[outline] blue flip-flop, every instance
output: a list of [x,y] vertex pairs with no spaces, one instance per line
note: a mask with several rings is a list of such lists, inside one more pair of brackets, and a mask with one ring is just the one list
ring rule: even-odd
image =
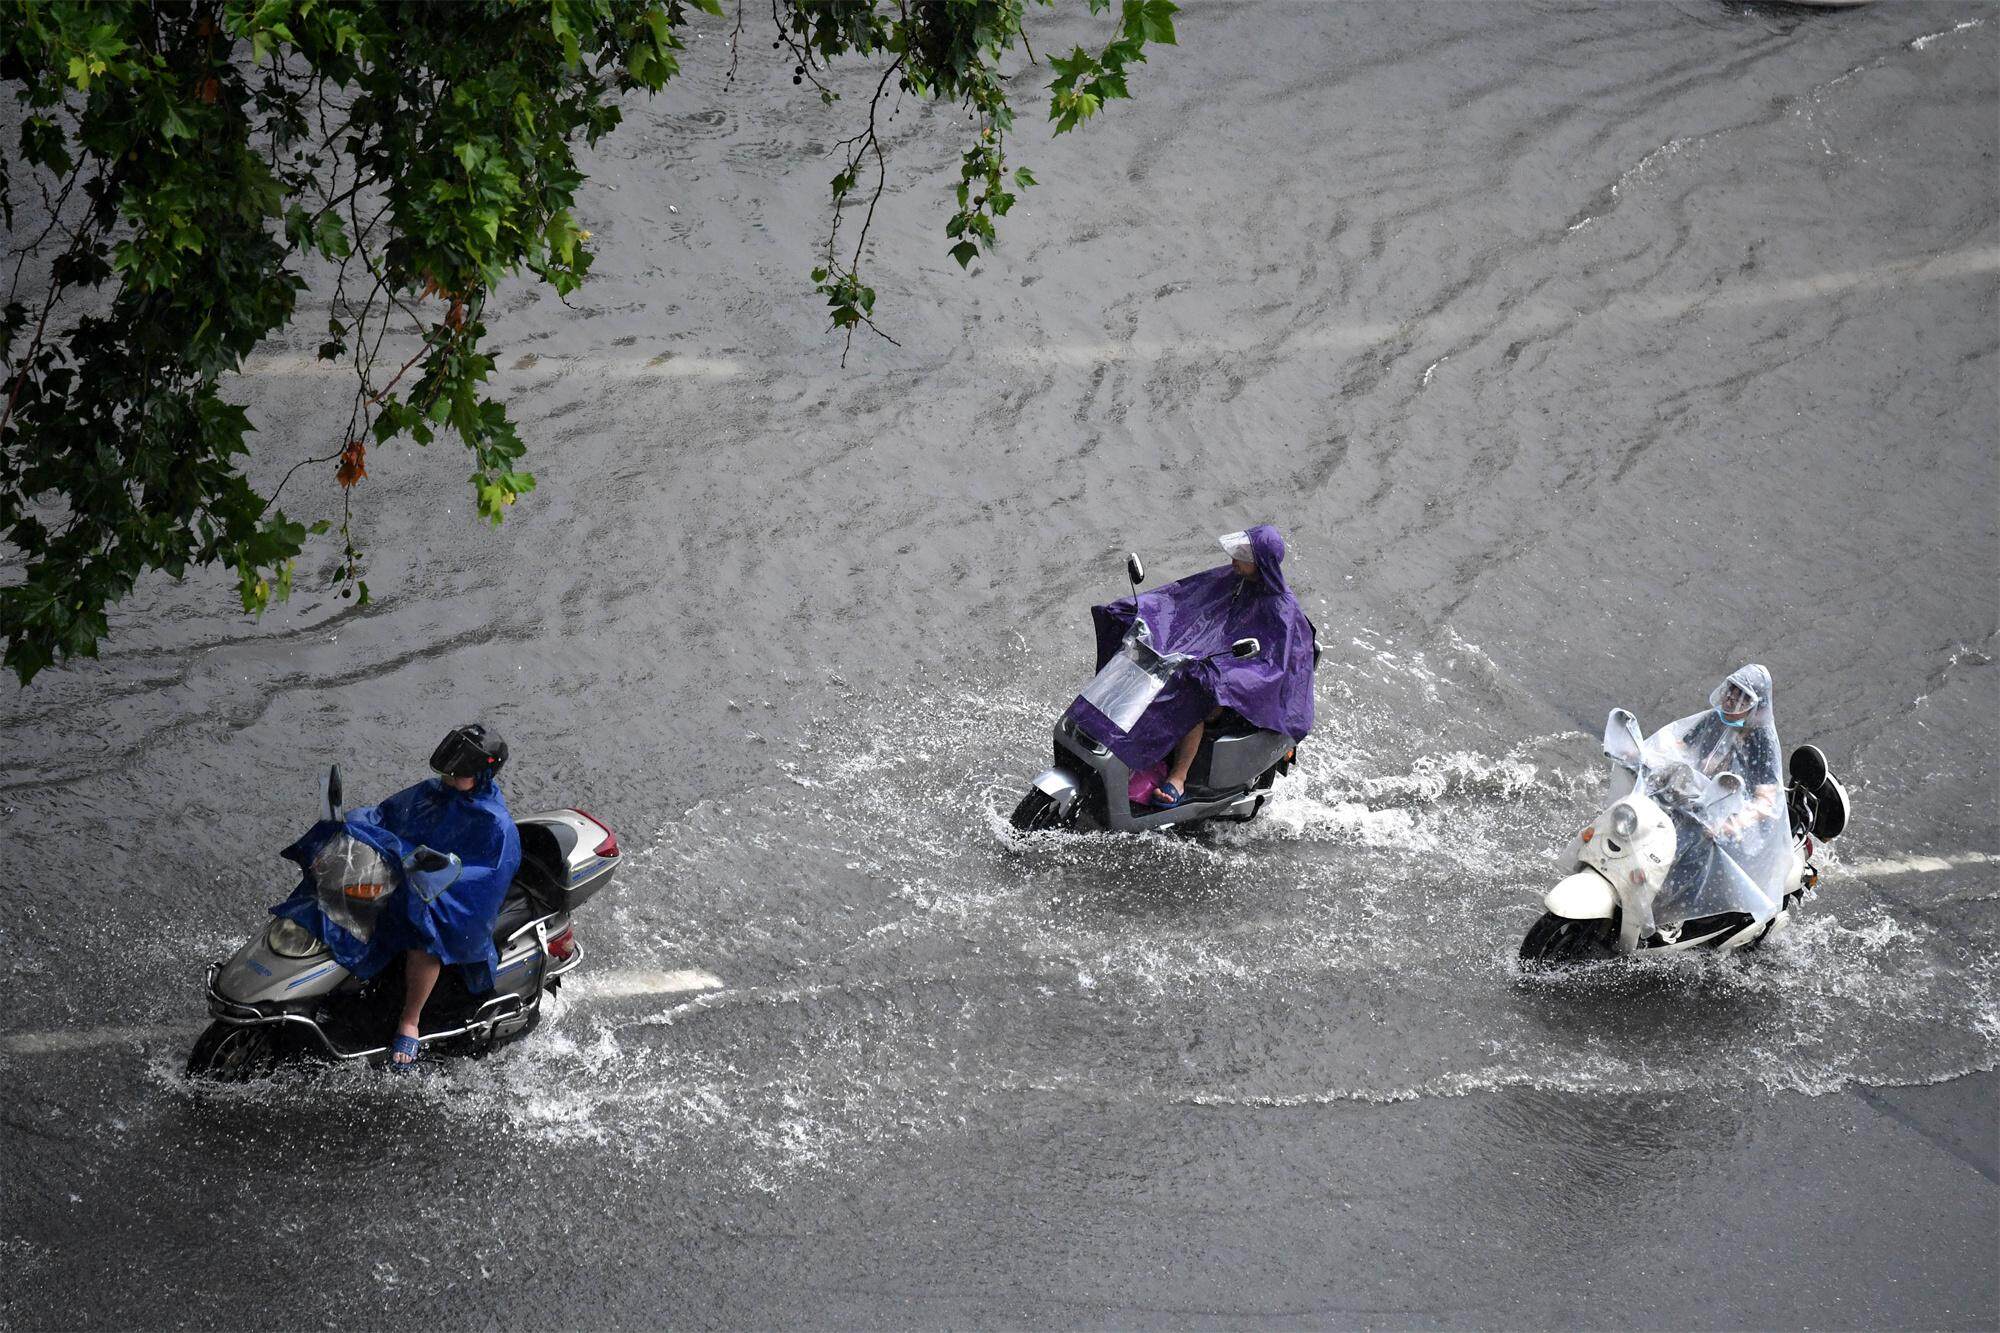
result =
[[[417,1037],[399,1034],[392,1041],[389,1066],[392,1071],[398,1073],[407,1073],[413,1071],[421,1060],[421,1040]],[[411,1058],[407,1061],[398,1061],[394,1057],[398,1055],[406,1055]]]
[[1152,796],[1152,803],[1162,809],[1175,807],[1184,800],[1184,792],[1172,782],[1161,782],[1156,784]]

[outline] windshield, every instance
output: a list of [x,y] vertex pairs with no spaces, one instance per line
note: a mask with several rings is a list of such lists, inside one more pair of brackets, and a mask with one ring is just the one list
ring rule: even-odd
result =
[[1139,620],[1134,631],[1083,691],[1082,698],[1094,706],[1121,731],[1129,731],[1160,694],[1171,678],[1177,663],[1154,652],[1145,641],[1144,622]]

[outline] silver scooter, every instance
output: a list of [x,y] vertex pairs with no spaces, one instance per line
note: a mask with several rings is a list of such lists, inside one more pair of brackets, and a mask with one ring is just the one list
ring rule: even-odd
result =
[[[377,1063],[386,1060],[403,993],[402,967],[393,965],[365,982],[339,965],[311,930],[275,915],[227,960],[208,965],[204,989],[212,1021],[197,1039],[188,1062],[189,1075],[231,1081],[264,1076],[288,1058]],[[571,927],[571,913],[610,883],[621,854],[614,831],[594,817],[578,809],[558,809],[518,820],[522,864],[502,903],[493,939],[499,955],[494,990],[481,996],[467,993],[456,968],[446,968],[421,1018],[420,1040],[426,1050],[479,1055],[530,1032],[540,1021],[543,1003],[582,962],[584,952]],[[460,874],[458,858],[419,847],[399,867],[356,839],[337,834],[315,860],[311,873],[320,908],[329,918],[365,931],[384,900],[398,891],[434,898]],[[322,819],[342,821],[338,768],[326,777]]]
[[[1053,765],[1036,776],[1011,817],[1012,827],[1024,833],[1069,828],[1131,833],[1221,818],[1243,823],[1257,816],[1277,777],[1289,772],[1296,759],[1296,742],[1286,734],[1258,729],[1229,713],[1208,727],[1191,767],[1184,799],[1170,808],[1133,803],[1129,798],[1132,769],[1066,714],[1053,728]],[[1263,645],[1255,638],[1238,639],[1229,649],[1201,658],[1156,652],[1143,618],[1136,617],[1122,644],[1082,695],[1119,726],[1130,727],[1176,676],[1197,662],[1225,656],[1246,660],[1260,655]],[[1135,597],[1145,575],[1137,554],[1127,554],[1127,575]]]

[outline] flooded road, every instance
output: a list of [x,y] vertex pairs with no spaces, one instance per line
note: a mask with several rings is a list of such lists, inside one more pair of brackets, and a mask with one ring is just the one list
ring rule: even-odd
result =
[[[6,959],[0,1317],[15,1327],[246,1324],[1992,1326],[1996,1292],[2000,903],[1995,571],[2000,571],[2000,24],[1983,5],[1258,4],[1190,5],[1137,93],[1084,133],[1017,149],[1036,174],[994,257],[962,276],[940,241],[957,126],[946,112],[902,109],[873,275],[895,345],[859,340],[844,372],[807,285],[838,125],[782,78],[722,80],[727,25],[706,26],[682,81],[599,147],[582,209],[602,254],[574,309],[517,285],[488,323],[541,486],[498,533],[477,524],[451,453],[379,449],[357,500],[372,606],[319,591],[338,550],[319,551],[288,607],[248,623],[220,579],[144,585],[103,657],[0,698],[0,940]],[[591,958],[554,1019],[515,1048],[414,1081],[318,1070],[216,1091],[179,1074],[203,1015],[199,981],[290,884],[275,853],[310,820],[325,763],[371,794],[415,780],[437,732],[480,715],[507,733],[515,813],[577,803],[618,829],[627,863],[576,923]],[[1718,675],[1749,659],[1772,667],[1780,736],[1826,749],[1857,811],[1795,933],[1757,957],[1523,979],[1512,960],[1566,840],[1604,788],[1595,737],[1613,703],[1653,726],[1698,709]],[[1213,534],[1261,520],[1286,532],[1289,577],[1322,632],[1317,731],[1260,821],[1194,837],[1012,837],[1004,821],[1091,664],[1087,604],[1119,594],[1127,548],[1162,579],[1213,562]],[[244,377],[273,477],[340,429],[348,391],[300,342]],[[1094,40],[1079,21],[1051,29],[1047,49]]]

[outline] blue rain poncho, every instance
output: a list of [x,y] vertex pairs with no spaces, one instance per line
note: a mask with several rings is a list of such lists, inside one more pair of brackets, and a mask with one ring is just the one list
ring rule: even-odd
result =
[[[434,777],[406,789],[375,806],[348,812],[342,822],[321,821],[281,854],[308,871],[304,880],[288,899],[271,910],[313,931],[347,970],[367,979],[405,950],[422,950],[461,968],[468,991],[478,994],[492,989],[498,957],[492,934],[503,900],[521,864],[519,835],[502,794],[491,775],[481,775],[471,792],[459,792]],[[341,920],[324,908],[315,881],[315,864],[343,835],[380,854],[397,883],[361,918],[337,910]],[[427,902],[401,869],[404,857],[420,846],[461,858],[460,876],[432,900]]]
[[[1241,577],[1228,565],[1206,570],[1144,593],[1093,608],[1099,677],[1068,709],[1068,716],[1134,770],[1143,770],[1169,753],[1181,737],[1219,705],[1233,710],[1254,726],[1302,740],[1312,729],[1314,713],[1315,632],[1283,576],[1284,542],[1276,527],[1260,524],[1245,533],[1257,569],[1254,579]],[[1225,655],[1232,642],[1245,636],[1260,639],[1261,652],[1241,661]],[[1142,651],[1127,650],[1128,637],[1135,633],[1135,617],[1144,624]]]

